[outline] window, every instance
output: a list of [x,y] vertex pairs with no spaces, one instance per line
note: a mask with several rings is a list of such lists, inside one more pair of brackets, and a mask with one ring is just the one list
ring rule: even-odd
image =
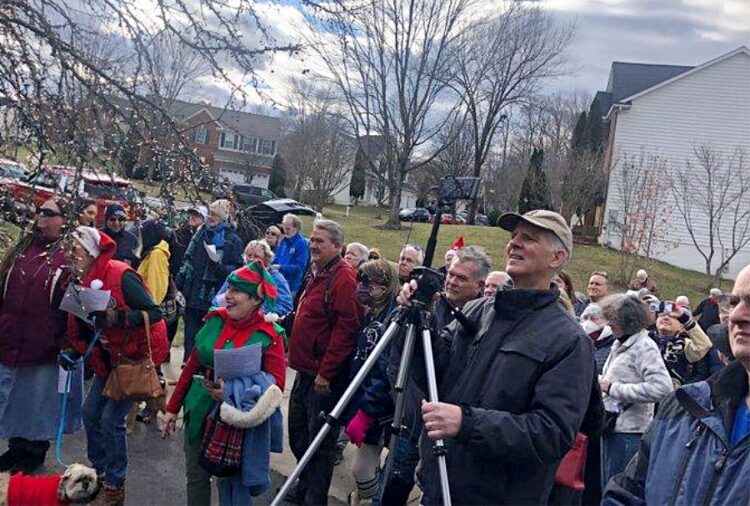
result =
[[275,141],[267,140],[260,140],[260,147],[259,151],[261,155],[273,156],[275,149]]
[[222,132],[220,139],[220,147],[227,149],[237,149],[238,141],[240,137],[231,132]]
[[244,138],[243,149],[243,151],[247,152],[254,153],[257,151],[257,147],[258,139],[254,138]]
[[194,135],[193,139],[196,144],[208,144],[209,140],[209,135],[207,130],[204,127],[200,126],[194,129]]

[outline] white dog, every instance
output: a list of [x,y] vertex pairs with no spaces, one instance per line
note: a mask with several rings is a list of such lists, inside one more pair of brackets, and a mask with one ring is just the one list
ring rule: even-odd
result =
[[0,473],[0,506],[16,506],[35,505],[52,506],[72,504],[85,504],[94,500],[100,489],[100,484],[95,470],[80,464],[71,464],[63,474],[53,475],[34,476],[19,474]]

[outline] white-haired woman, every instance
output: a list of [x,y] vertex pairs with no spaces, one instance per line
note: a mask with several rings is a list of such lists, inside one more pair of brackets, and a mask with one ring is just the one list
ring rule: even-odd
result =
[[656,343],[649,337],[647,329],[653,318],[647,304],[635,297],[623,293],[607,297],[600,302],[602,313],[609,325],[615,338],[611,350],[600,377],[600,384],[609,422],[602,439],[602,483],[604,488],[610,478],[623,471],[628,462],[637,450],[640,438],[653,419],[655,403],[659,402],[672,391],[672,383]]
[[[272,265],[274,254],[269,244],[264,240],[254,240],[249,242],[245,248],[243,255],[243,260],[246,265],[251,262],[256,261],[260,262],[272,276],[276,284],[278,292],[275,303],[275,309],[274,313],[283,316],[291,312],[293,308],[293,301],[288,282],[280,271]],[[226,280],[224,284],[217,293],[212,302],[212,306],[216,307],[226,305],[226,301],[224,296],[228,288],[228,283]],[[261,307],[266,314],[271,310],[267,307]]]
[[347,245],[345,250],[344,259],[353,269],[357,270],[362,264],[368,260],[369,254],[369,248],[363,244],[358,242],[352,242]]

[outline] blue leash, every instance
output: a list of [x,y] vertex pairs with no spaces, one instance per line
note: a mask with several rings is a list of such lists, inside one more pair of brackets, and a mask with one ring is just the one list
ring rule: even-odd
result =
[[[66,376],[65,388],[61,405],[60,416],[55,445],[55,457],[57,462],[62,466],[66,468],[69,466],[62,461],[62,450],[64,430],[66,419],[68,396],[70,390],[72,386],[72,372],[68,369]],[[83,357],[79,360],[79,364],[83,365],[88,358],[92,351],[94,346],[99,339],[101,334],[101,330],[97,330]]]

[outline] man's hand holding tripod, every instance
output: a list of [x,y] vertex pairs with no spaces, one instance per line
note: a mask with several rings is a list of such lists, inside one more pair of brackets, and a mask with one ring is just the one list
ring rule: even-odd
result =
[[[462,423],[462,410],[460,406],[442,402],[428,402],[423,399],[421,408],[425,429],[429,438],[433,440],[443,439],[447,437],[455,437],[459,433]],[[418,287],[416,280],[411,280],[404,284],[397,298],[398,305],[408,306],[412,305],[411,299]],[[434,294],[433,300],[439,299],[439,294]]]

